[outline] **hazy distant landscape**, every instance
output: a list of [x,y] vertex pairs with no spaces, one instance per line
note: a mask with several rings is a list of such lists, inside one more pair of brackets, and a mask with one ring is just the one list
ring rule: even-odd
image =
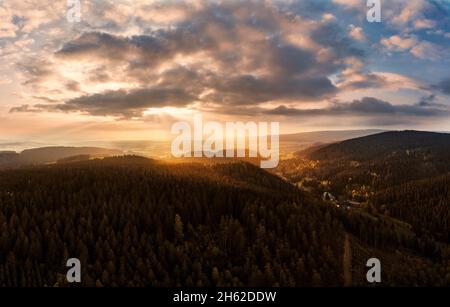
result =
[[18,153],[14,151],[0,151],[0,168],[11,168],[23,166],[38,165],[56,163],[72,157],[75,158],[77,157],[86,159],[95,158],[101,158],[111,156],[123,155],[124,153],[119,150],[115,150],[91,147],[56,147],[45,147],[30,149],[26,149]]
[[[122,155],[138,155],[147,157],[160,159],[171,158],[170,145],[172,144],[168,141],[116,141],[107,143],[89,142],[98,145],[102,145],[102,147],[71,146],[39,146],[15,150],[9,150],[15,146],[38,145],[31,143],[0,143],[0,167],[14,167],[28,165],[55,163],[60,160],[78,156],[83,156],[91,158],[98,158]],[[315,145],[331,143],[344,140],[353,137],[364,136],[381,132],[381,130],[352,130],[348,131],[323,131],[302,133],[285,135],[280,135],[280,148],[282,156],[289,156],[299,151]]]

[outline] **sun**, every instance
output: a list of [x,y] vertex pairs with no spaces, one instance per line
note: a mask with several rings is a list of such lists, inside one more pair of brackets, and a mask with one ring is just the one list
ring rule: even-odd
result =
[[145,116],[164,115],[181,116],[189,116],[195,113],[196,113],[196,111],[188,108],[166,107],[161,107],[163,108],[149,108],[143,112],[144,117]]

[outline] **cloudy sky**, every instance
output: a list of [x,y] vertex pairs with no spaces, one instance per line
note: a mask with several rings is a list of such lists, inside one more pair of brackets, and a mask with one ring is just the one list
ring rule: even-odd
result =
[[450,0],[406,0],[382,1],[382,23],[369,23],[366,19],[366,0],[345,0],[223,1],[81,0],[81,22],[67,21],[67,0],[2,0],[0,6],[0,142],[23,142],[62,143],[87,141],[159,139],[168,136],[172,122],[191,118],[194,112],[202,112],[206,120],[230,120],[279,121],[283,133],[304,131],[370,128],[450,131]]

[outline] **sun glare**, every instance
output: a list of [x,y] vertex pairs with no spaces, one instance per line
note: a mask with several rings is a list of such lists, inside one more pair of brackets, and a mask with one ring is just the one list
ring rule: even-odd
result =
[[185,108],[168,107],[164,107],[162,108],[149,108],[145,111],[143,113],[144,116],[164,115],[181,116],[186,116],[194,114],[196,111],[191,109]]

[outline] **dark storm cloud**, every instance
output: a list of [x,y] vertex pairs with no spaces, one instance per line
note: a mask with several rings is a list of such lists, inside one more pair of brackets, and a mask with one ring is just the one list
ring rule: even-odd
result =
[[339,58],[344,58],[350,56],[358,57],[363,58],[365,54],[363,50],[355,46],[354,42],[341,27],[337,22],[326,22],[321,24],[318,28],[313,31],[311,36],[319,43],[324,46],[327,46],[333,49],[333,50]]
[[[77,38],[65,44],[56,54],[58,57],[73,58],[98,57],[98,58],[113,61],[125,60],[127,55],[131,50],[136,49],[135,51],[140,51],[138,47],[133,44],[134,38],[119,37],[111,34],[95,32],[87,32],[89,33],[84,33]],[[153,50],[156,50],[156,42]]]
[[435,94],[429,94],[431,95],[424,96],[421,98],[417,104],[418,106],[427,107],[447,107],[443,104],[439,103],[436,102],[436,98],[437,98]]
[[351,103],[342,105],[338,104],[331,109],[334,111],[348,112],[358,114],[377,114],[394,115],[398,114],[414,116],[437,116],[444,115],[440,113],[448,114],[448,110],[443,109],[431,108],[426,108],[421,106],[413,105],[394,105],[388,102],[371,97],[365,97],[365,98],[351,102]]
[[329,79],[325,77],[321,78],[311,78],[305,77],[301,78],[289,77],[281,77],[268,79],[255,77],[250,75],[244,75],[233,78],[222,80],[218,80],[214,87],[216,93],[208,95],[205,99],[228,105],[248,105],[275,100],[290,100],[307,99],[311,100],[323,98],[336,92],[336,89]]
[[331,115],[352,115],[372,117],[385,116],[387,119],[389,116],[394,117],[399,115],[402,116],[418,117],[449,116],[449,110],[444,108],[430,108],[417,105],[394,105],[388,102],[372,97],[365,97],[360,100],[355,100],[348,103],[335,103],[329,107],[321,109],[307,109],[289,108],[285,106],[280,106],[272,110],[266,111],[267,114],[289,116],[294,116]]
[[301,1],[294,1],[285,7],[287,11],[306,17],[316,19],[321,18],[323,14],[327,13],[332,12],[336,9],[336,5],[331,2],[333,1],[325,0],[305,0]]
[[179,53],[191,53],[211,48],[211,40],[203,35],[198,35],[193,28],[178,28],[174,30],[160,30],[156,31],[150,35],[139,35],[128,37],[117,36],[112,34],[93,32],[84,33],[76,39],[64,45],[56,54],[61,57],[82,59],[95,56],[99,59],[107,60],[112,62],[125,61],[130,61],[130,64],[136,61],[141,65],[157,65]]
[[[193,97],[183,89],[173,88],[153,88],[151,89],[141,89],[129,91],[122,90],[114,91],[109,91],[104,93],[84,96],[70,100],[63,104],[52,105],[45,108],[38,106],[44,110],[77,111],[94,115],[99,115],[103,116],[107,115],[129,117],[142,116],[143,111],[149,108],[169,106],[184,106],[192,101]],[[13,110],[17,112],[22,110]]]
[[445,94],[450,95],[450,78],[449,78],[442,80],[440,83],[432,87],[439,90]]
[[272,46],[271,51],[271,64],[273,64],[272,68],[278,73],[281,74],[295,75],[303,73],[309,70],[318,64],[313,54],[312,53],[290,45],[281,46]]

